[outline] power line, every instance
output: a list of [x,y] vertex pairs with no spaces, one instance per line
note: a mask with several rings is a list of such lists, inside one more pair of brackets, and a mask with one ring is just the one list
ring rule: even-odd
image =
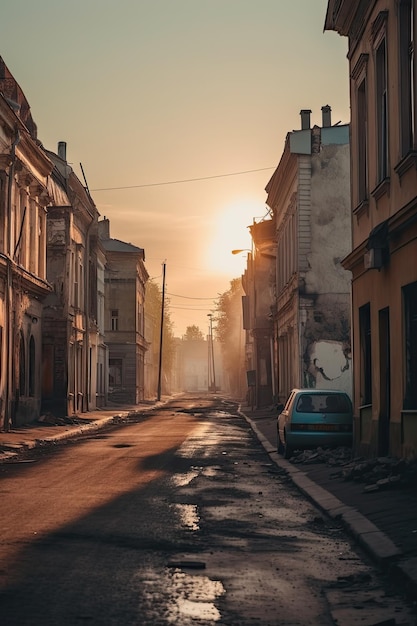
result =
[[206,308],[190,308],[185,306],[173,305],[170,304],[169,306],[169,310],[175,309],[176,310],[183,310],[193,312],[203,311],[207,311],[208,310],[206,306]]
[[182,298],[196,300],[208,300],[212,301],[218,299],[218,296],[212,298],[200,297],[192,297],[180,295],[169,293],[167,291],[167,295]]
[[115,187],[105,188],[100,188],[89,190],[92,192],[106,191],[113,190],[120,190],[142,188],[148,187],[169,185],[182,183],[186,183],[207,180],[225,177],[228,177],[269,170],[276,168],[274,167],[265,167],[267,168],[262,168],[229,173],[196,178],[168,181],[153,183],[149,183],[137,185]]

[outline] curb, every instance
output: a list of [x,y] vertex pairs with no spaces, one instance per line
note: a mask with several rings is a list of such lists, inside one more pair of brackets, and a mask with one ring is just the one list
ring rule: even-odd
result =
[[299,490],[322,511],[333,519],[341,521],[344,527],[358,543],[377,564],[402,577],[408,592],[415,595],[417,591],[417,558],[407,559],[402,560],[403,552],[395,545],[391,539],[369,520],[353,507],[346,505],[328,491],[313,481],[302,471],[280,456],[274,447],[259,430],[254,422],[239,409],[239,413],[248,423],[273,463],[285,471]]

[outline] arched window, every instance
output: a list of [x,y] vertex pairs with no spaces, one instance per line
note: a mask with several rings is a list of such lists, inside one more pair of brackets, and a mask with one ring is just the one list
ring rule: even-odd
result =
[[36,387],[35,370],[35,341],[33,336],[31,336],[29,344],[29,396],[35,396]]

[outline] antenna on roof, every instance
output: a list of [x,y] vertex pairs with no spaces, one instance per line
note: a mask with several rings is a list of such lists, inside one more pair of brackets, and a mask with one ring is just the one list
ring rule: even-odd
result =
[[80,166],[84,180],[85,184],[85,187],[88,194],[90,195],[89,189],[85,174],[83,168],[82,163],[80,163]]

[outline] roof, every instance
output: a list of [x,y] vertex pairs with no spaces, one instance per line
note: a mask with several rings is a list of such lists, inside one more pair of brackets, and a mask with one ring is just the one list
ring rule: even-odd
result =
[[110,238],[108,239],[102,239],[102,244],[105,250],[111,252],[139,253],[144,261],[145,259],[145,253],[144,249],[137,247],[132,244],[121,241],[117,239]]

